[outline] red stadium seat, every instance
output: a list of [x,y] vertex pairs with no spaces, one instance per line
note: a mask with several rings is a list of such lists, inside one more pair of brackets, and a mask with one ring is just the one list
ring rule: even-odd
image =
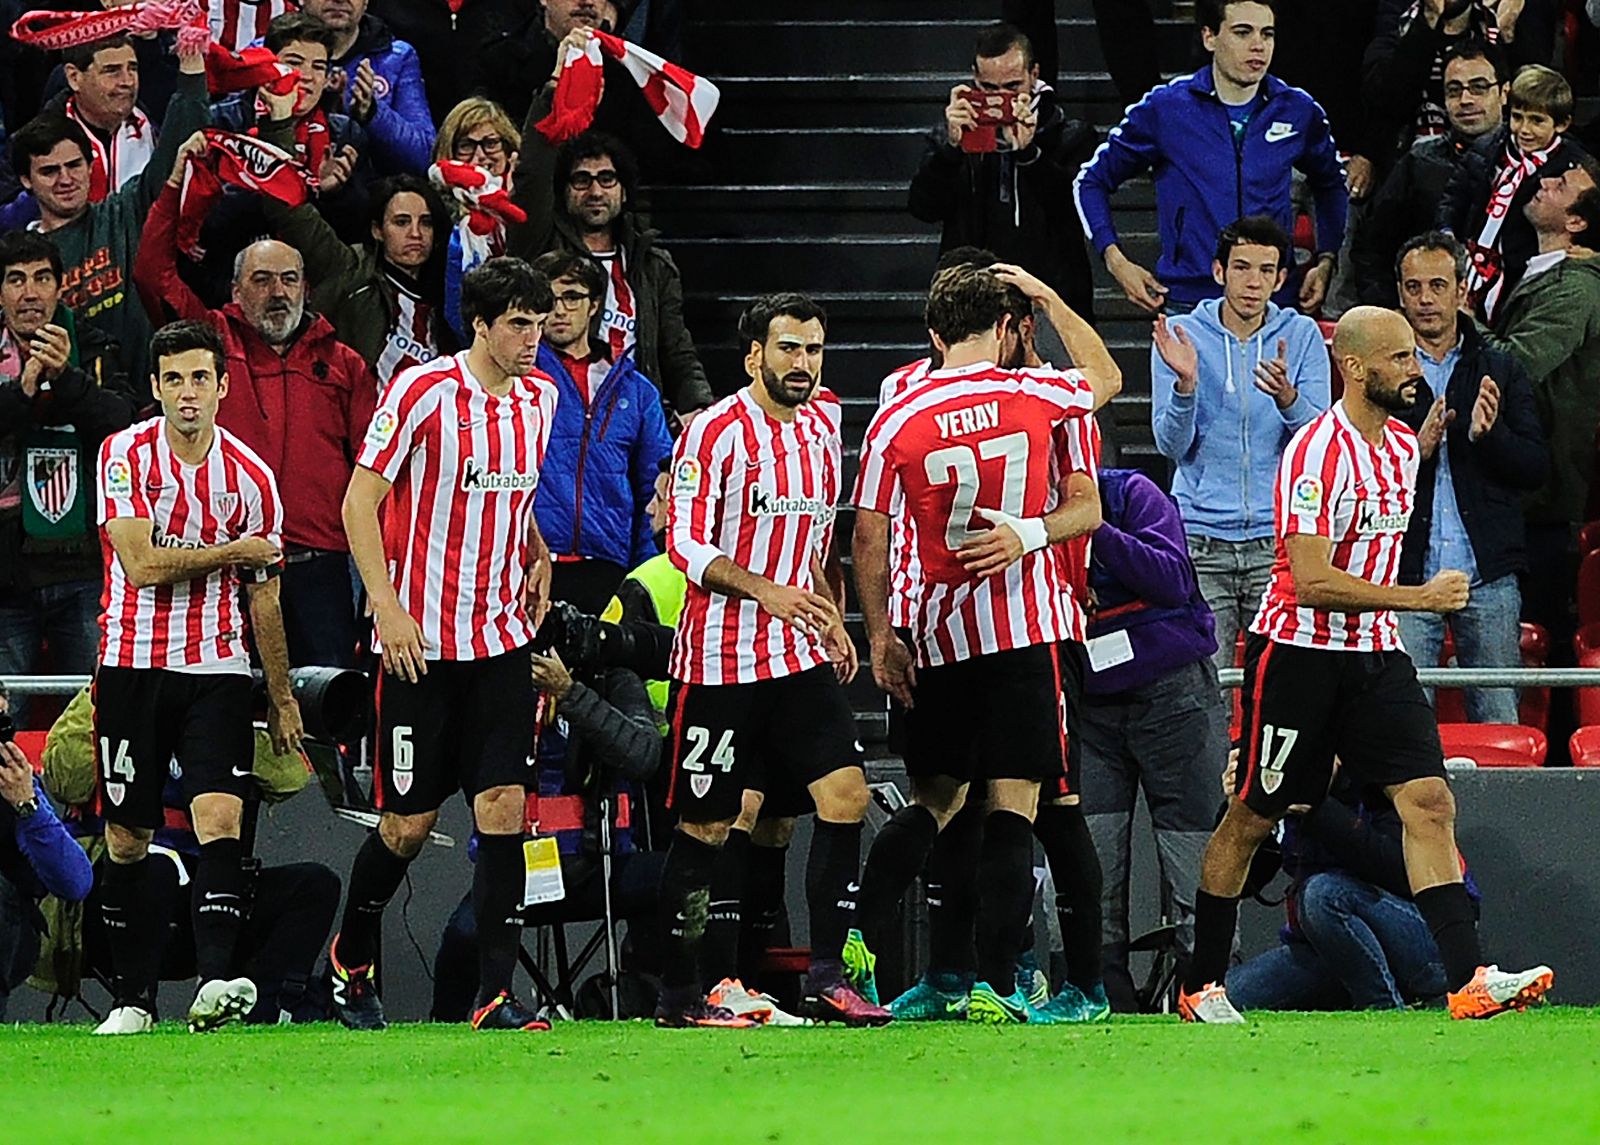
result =
[[[1600,725],[1600,687],[1589,686],[1574,688],[1577,720],[1580,727],[1595,725]],[[1582,651],[1578,657],[1578,666],[1582,668],[1600,668],[1600,648]]]
[[1580,627],[1574,637],[1574,656],[1580,661],[1588,653],[1600,650],[1600,621]]
[[1569,742],[1569,751],[1572,764],[1576,767],[1600,767],[1600,726],[1584,726],[1577,729],[1572,735]]
[[1600,550],[1585,553],[1580,561],[1576,593],[1579,625],[1586,625],[1600,620]]
[[1449,723],[1438,726],[1446,761],[1466,760],[1479,767],[1541,767],[1547,754],[1547,739],[1539,729],[1507,724],[1459,724]]
[[[1520,628],[1521,666],[1529,668],[1545,667],[1549,657],[1549,635],[1542,626],[1524,622]],[[1518,719],[1522,725],[1543,730],[1548,726],[1549,688],[1523,688],[1521,694]],[[1468,722],[1461,688],[1438,688],[1436,692],[1436,715],[1440,724]],[[1441,651],[1440,666],[1452,666],[1456,657],[1452,633],[1447,628]],[[1600,640],[1600,625],[1596,625],[1595,636]]]
[[1578,535],[1578,551],[1581,556],[1600,549],[1600,520],[1589,520],[1581,526]]

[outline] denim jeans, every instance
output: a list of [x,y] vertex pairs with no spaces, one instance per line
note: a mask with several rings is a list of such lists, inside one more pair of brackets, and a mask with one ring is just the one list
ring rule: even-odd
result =
[[1246,629],[1258,610],[1269,580],[1275,551],[1275,542],[1272,538],[1234,542],[1191,534],[1187,538],[1188,549],[1196,571],[1201,594],[1213,612],[1218,648],[1212,660],[1219,671],[1234,667],[1237,635],[1241,629]]
[[1447,988],[1439,952],[1428,928],[1414,904],[1340,870],[1313,875],[1300,887],[1298,917],[1305,942],[1290,942],[1248,961],[1228,973],[1227,987],[1230,1000],[1241,1009],[1397,1009],[1413,1002],[1443,995]]
[[[68,582],[31,589],[0,589],[0,675],[30,675],[39,669],[44,642],[49,642],[53,671],[58,674],[90,675],[95,667],[100,637],[101,583],[97,580]],[[28,727],[28,702],[26,697],[12,696],[10,703],[11,714],[19,727]]]
[[[1405,612],[1398,615],[1402,641],[1418,668],[1438,666],[1447,623],[1454,638],[1457,664],[1463,667],[1517,667],[1521,665],[1520,638],[1521,595],[1516,575],[1509,575],[1471,589],[1467,607],[1446,617],[1430,613]],[[1475,723],[1518,723],[1518,691],[1514,688],[1466,688],[1464,698],[1468,720]],[[1432,704],[1433,689],[1425,689]]]

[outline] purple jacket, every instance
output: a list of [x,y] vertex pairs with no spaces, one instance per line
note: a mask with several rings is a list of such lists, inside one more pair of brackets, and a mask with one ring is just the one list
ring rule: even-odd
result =
[[1201,596],[1187,548],[1182,518],[1175,503],[1148,478],[1133,470],[1106,469],[1098,473],[1104,521],[1092,537],[1089,583],[1096,604],[1086,629],[1089,643],[1105,637],[1118,642],[1124,633],[1133,656],[1102,670],[1087,672],[1084,688],[1088,695],[1108,695],[1144,686],[1181,667],[1209,657],[1216,651],[1213,615]]

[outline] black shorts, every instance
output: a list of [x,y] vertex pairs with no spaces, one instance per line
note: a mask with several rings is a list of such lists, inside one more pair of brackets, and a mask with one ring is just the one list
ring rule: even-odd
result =
[[126,827],[155,829],[164,823],[164,790],[170,775],[180,777],[185,804],[202,794],[227,794],[245,798],[251,791],[254,748],[251,677],[243,674],[189,673],[170,670],[100,666],[96,672],[93,694],[96,770],[100,812],[107,821]]
[[668,707],[673,768],[667,804],[686,821],[700,823],[736,819],[745,788],[772,794],[776,804],[767,815],[803,813],[797,794],[824,776],[846,767],[863,768],[863,754],[846,694],[830,665],[822,665],[792,676],[743,684],[713,685],[673,683]]
[[912,708],[904,714],[904,757],[909,777],[945,776],[965,783],[993,779],[1040,780],[1047,796],[1054,796],[1067,774],[1069,759],[1064,688],[1067,682],[1061,647],[1055,644],[1040,644],[917,669]]
[[379,810],[405,815],[435,811],[458,790],[470,800],[478,793],[500,786],[535,786],[536,691],[532,682],[530,648],[526,647],[481,660],[428,661],[426,674],[415,684],[382,670],[376,692],[378,734],[374,746],[374,800]]
[[1246,636],[1240,756],[1234,788],[1243,802],[1258,814],[1276,821],[1294,804],[1318,805],[1325,797],[1331,782],[1334,756],[1355,782],[1383,787],[1446,774],[1435,715],[1422,690],[1410,657],[1403,652],[1358,652],[1308,648],[1276,643],[1253,633]]
[[1068,639],[1059,645],[1063,703],[1062,717],[1067,737],[1067,747],[1064,773],[1053,781],[1044,781],[1040,795],[1042,800],[1081,794],[1080,782],[1082,753],[1081,730],[1081,712],[1083,700],[1083,683],[1087,670],[1088,660],[1086,647],[1082,643]]

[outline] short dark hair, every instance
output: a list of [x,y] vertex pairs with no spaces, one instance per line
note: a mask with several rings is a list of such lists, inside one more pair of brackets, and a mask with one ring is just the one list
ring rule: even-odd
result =
[[1280,224],[1267,215],[1252,215],[1238,219],[1223,228],[1218,237],[1215,259],[1225,267],[1234,248],[1240,244],[1274,247],[1279,253],[1279,270],[1291,269],[1291,240]]
[[1497,84],[1504,85],[1509,77],[1504,55],[1498,46],[1490,43],[1478,36],[1470,36],[1453,43],[1445,50],[1441,62],[1441,76],[1453,61],[1483,59],[1492,66]]
[[1028,36],[1012,24],[1004,22],[997,22],[986,26],[979,31],[974,44],[974,59],[994,59],[1004,56],[1014,49],[1020,49],[1023,56],[1024,68],[1031,68],[1035,61],[1034,47]]
[[391,200],[398,194],[408,193],[417,195],[423,199],[436,228],[436,247],[444,245],[446,234],[451,224],[451,215],[443,200],[430,181],[417,175],[407,173],[381,177],[372,186],[369,202],[369,222],[381,227]]
[[771,322],[777,317],[786,316],[801,322],[817,320],[826,332],[827,316],[825,309],[809,295],[797,292],[781,292],[761,296],[753,300],[740,315],[737,328],[742,343],[747,350],[753,344],[764,344],[770,333]]
[[159,378],[161,358],[174,355],[194,350],[207,350],[213,355],[215,372],[219,378],[225,370],[226,348],[221,333],[210,323],[198,320],[179,320],[159,328],[152,337],[150,347],[151,374]]
[[134,46],[132,39],[127,33],[118,33],[105,38],[66,48],[62,51],[61,58],[62,63],[82,71],[86,70],[93,65],[95,56],[100,52],[106,50]]
[[59,286],[64,273],[63,261],[56,245],[39,233],[19,230],[0,235],[0,277],[14,266],[42,261],[48,262]]
[[1236,3],[1258,3],[1270,9],[1276,17],[1277,0],[1197,0],[1195,8],[1197,23],[1203,28],[1215,34],[1219,32],[1225,19],[1226,7]]
[[553,296],[548,278],[521,258],[502,256],[490,259],[466,273],[461,280],[461,316],[465,327],[470,329],[479,317],[490,326],[508,310],[519,309],[547,315],[553,307]]
[[1467,277],[1468,259],[1465,247],[1452,235],[1446,232],[1431,230],[1412,237],[1402,245],[1396,255],[1395,264],[1396,281],[1400,280],[1403,261],[1408,254],[1418,251],[1447,253],[1451,257],[1454,266],[1456,281],[1461,283]]
[[80,150],[85,160],[89,160],[92,153],[88,137],[82,127],[59,112],[43,112],[22,126],[11,138],[11,155],[13,168],[18,177],[31,177],[31,163],[34,158],[46,156],[62,142],[73,142]]
[[997,255],[991,250],[970,245],[960,245],[941,253],[936,266],[936,271],[942,271],[957,266],[989,267],[1000,261]]
[[1004,283],[988,269],[968,266],[956,266],[941,272],[934,280],[925,309],[925,325],[947,346],[952,346],[992,329],[1003,317],[1012,313],[1013,302]]
[[564,204],[568,180],[575,166],[585,160],[607,158],[612,162],[626,195],[626,202],[631,204],[635,198],[639,180],[638,164],[631,148],[618,137],[604,132],[591,130],[582,133],[566,143],[558,151],[555,164],[554,183],[558,203]]
[[291,43],[300,42],[321,44],[326,47],[331,61],[337,50],[338,35],[319,18],[300,11],[289,11],[275,18],[270,22],[263,42],[268,49],[277,54]]
[[1581,219],[1585,223],[1582,246],[1589,247],[1600,245],[1600,180],[1597,180],[1597,186],[1586,189],[1578,195],[1569,211],[1571,216]]
[[549,251],[533,262],[534,268],[546,276],[552,284],[558,279],[566,277],[577,279],[593,297],[600,299],[603,304],[607,283],[606,276],[594,259],[585,254],[569,251]]

